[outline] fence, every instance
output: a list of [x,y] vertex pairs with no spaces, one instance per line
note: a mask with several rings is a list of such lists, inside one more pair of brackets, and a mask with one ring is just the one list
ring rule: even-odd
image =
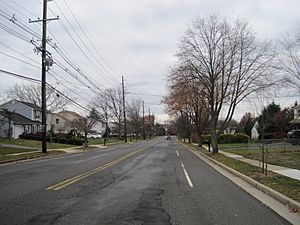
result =
[[252,142],[254,141],[248,141],[248,143],[240,144],[225,144],[219,146],[220,150],[228,151],[245,156],[245,157],[260,161],[260,165],[262,172],[266,174],[267,172],[268,163],[283,166],[288,167],[292,166],[294,168],[299,169],[300,165],[300,139],[266,139],[262,141]]

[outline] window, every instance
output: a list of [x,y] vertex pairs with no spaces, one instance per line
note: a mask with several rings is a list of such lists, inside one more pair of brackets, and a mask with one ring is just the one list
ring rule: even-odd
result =
[[59,119],[56,119],[56,124],[59,124]]
[[35,119],[40,119],[40,112],[38,111],[34,111]]
[[300,116],[300,110],[297,110],[297,116]]

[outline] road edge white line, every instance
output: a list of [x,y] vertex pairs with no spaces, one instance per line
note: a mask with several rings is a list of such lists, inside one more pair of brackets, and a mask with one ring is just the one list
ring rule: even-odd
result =
[[193,188],[193,184],[188,174],[182,161],[181,160],[181,165],[183,169],[185,176],[190,187]]

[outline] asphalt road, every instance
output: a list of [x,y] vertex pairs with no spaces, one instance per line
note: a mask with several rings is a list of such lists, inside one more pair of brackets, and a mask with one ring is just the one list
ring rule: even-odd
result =
[[59,225],[63,224],[78,225],[138,225],[142,224],[147,225],[197,225],[222,224],[226,225],[285,224],[290,224],[274,212],[220,174],[198,158],[174,139],[168,141],[161,138],[149,141],[139,142],[134,144],[117,146],[106,150],[98,150],[10,164],[0,166],[0,225],[16,224],[25,225]]

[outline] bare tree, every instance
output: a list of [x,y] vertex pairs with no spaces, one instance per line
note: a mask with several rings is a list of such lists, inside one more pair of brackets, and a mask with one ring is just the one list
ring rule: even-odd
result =
[[127,111],[129,126],[130,124],[136,136],[136,138],[138,138],[141,126],[140,116],[140,112],[142,104],[141,100],[133,100],[127,104]]
[[[23,85],[17,84],[14,85],[14,86],[10,88],[7,92],[7,97],[10,99],[15,99],[21,101],[34,103],[36,105],[41,107],[42,103],[41,98],[41,89],[40,85],[28,84],[29,85],[21,84]],[[53,89],[47,88],[46,95],[47,106],[47,110],[51,112],[55,112],[60,110],[64,107],[70,102],[66,99],[61,97],[52,90]]]
[[88,146],[87,135],[87,134],[92,128],[94,124],[98,121],[100,121],[100,116],[97,111],[93,108],[92,109],[87,117],[84,117],[76,119],[73,122],[73,124],[76,129],[79,133],[84,133],[84,141],[85,139],[84,146],[86,147]]
[[120,87],[118,88],[110,88],[105,90],[104,93],[107,99],[107,104],[109,112],[109,113],[114,124],[117,125],[117,128],[119,139],[121,138],[123,112],[123,106],[122,91]]
[[[109,128],[108,125],[109,121],[111,118],[111,114],[109,110],[109,106],[110,104],[109,100],[105,91],[102,91],[97,94],[97,95],[92,101],[90,104],[92,108],[94,108],[97,112],[99,116],[99,121],[102,121],[100,122],[105,123],[106,129],[105,127],[106,133],[105,139],[109,137],[109,131],[108,133]],[[105,140],[106,142],[106,139]]]
[[[258,41],[255,34],[251,30],[246,22],[238,20],[233,24],[229,24],[226,20],[215,15],[211,15],[203,18],[197,18],[186,32],[181,41],[180,46],[180,50],[177,56],[182,63],[190,66],[196,72],[188,74],[190,79],[201,85],[201,92],[208,103],[211,121],[210,128],[212,146],[214,154],[218,152],[218,146],[217,141],[218,137],[228,125],[234,113],[236,107],[246,96],[270,86],[275,81],[271,81],[269,68],[274,56],[271,43]],[[222,111],[225,117],[219,127],[216,126]]]
[[0,119],[0,128],[7,123],[8,123],[8,126],[7,137],[10,141],[11,140],[12,134],[12,129],[11,124],[12,126],[12,121],[14,117],[15,112],[14,111],[10,111],[7,109],[1,109],[0,114],[0,115],[4,118]]
[[169,95],[165,98],[163,102],[167,105],[169,114],[180,114],[179,118],[183,118],[186,116],[191,120],[195,128],[197,134],[198,144],[200,147],[202,144],[202,136],[203,131],[207,128],[210,122],[210,115],[207,101],[201,92],[200,84],[198,84],[189,79],[189,73],[193,73],[195,71],[187,66],[178,66],[180,67],[173,68],[169,76],[168,80],[170,85]]
[[191,143],[192,127],[192,122],[190,118],[186,113],[182,112],[179,113],[178,112],[175,120],[175,122],[179,137],[184,139],[184,143],[186,138],[187,138],[189,143]]
[[298,35],[290,35],[288,36],[284,36],[279,42],[280,46],[280,50],[277,58],[279,63],[277,65],[278,68],[285,73],[285,77],[290,84],[297,89],[298,92],[300,92],[300,36]]

